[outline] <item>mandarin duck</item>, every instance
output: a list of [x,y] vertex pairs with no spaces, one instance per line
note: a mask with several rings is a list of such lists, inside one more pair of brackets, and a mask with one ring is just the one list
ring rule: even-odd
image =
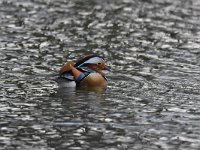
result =
[[99,56],[95,55],[90,55],[76,62],[70,61],[64,64],[63,68],[62,66],[59,72],[61,78],[67,79],[69,81],[75,81],[77,87],[90,87],[88,88],[96,87],[100,87],[105,88],[107,84],[107,79],[105,76],[105,74],[109,71],[109,67],[107,66],[106,65],[104,59]]

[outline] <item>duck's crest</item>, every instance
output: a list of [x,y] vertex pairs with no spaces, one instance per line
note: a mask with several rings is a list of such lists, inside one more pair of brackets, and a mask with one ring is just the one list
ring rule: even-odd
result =
[[74,66],[74,67],[78,67],[82,65],[88,60],[92,58],[93,58],[97,57],[103,59],[99,56],[94,54],[90,54],[92,55],[89,55],[83,58],[78,61],[77,62]]

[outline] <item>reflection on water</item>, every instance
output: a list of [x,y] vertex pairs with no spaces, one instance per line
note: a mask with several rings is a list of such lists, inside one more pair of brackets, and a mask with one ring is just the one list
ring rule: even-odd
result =
[[[200,2],[195,0],[122,0],[118,1],[110,0],[89,0],[85,1],[77,0],[72,1],[58,0],[43,1],[39,0],[1,0],[0,5],[0,84],[0,149],[19,150],[31,149],[35,150],[42,149],[48,150],[59,149],[99,149],[146,149],[150,150],[171,149],[192,149],[199,150],[200,118],[200,100],[199,96],[200,82],[199,24]],[[78,89],[67,86],[61,88],[54,80],[60,67],[66,60],[74,60],[91,53],[102,55],[112,68],[112,72],[108,75],[109,83],[105,91]]]

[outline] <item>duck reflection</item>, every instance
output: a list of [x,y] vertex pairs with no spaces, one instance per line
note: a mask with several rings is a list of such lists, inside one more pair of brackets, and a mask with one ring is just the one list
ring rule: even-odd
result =
[[71,122],[90,122],[98,122],[100,118],[104,118],[105,114],[103,109],[104,107],[103,106],[105,102],[105,90],[103,89],[98,88],[94,89],[95,88],[90,89],[80,88],[75,88],[65,87],[67,88],[60,87],[62,88],[58,88],[57,95],[61,100],[64,114],[63,115],[61,121],[67,123],[67,122],[71,124]]

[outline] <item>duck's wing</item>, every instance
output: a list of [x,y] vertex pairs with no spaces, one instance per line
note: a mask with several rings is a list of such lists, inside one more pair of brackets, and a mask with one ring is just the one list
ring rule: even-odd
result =
[[84,67],[76,67],[77,69],[84,73],[90,73],[97,72],[93,70],[86,66],[82,66]]
[[62,78],[68,79],[66,80],[74,81],[74,78],[70,72],[67,72],[62,74],[59,76]]

